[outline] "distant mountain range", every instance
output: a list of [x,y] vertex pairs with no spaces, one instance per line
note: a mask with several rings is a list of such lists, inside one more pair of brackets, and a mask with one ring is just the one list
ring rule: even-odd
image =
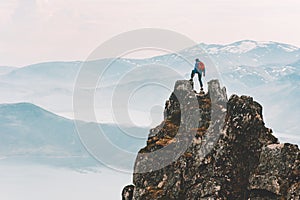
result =
[[[265,123],[274,129],[275,135],[285,142],[292,140],[299,140],[300,129],[298,122],[300,115],[300,108],[299,104],[300,92],[300,48],[291,45],[274,42],[261,42],[246,40],[226,45],[210,44],[200,44],[180,51],[178,55],[174,53],[143,59],[130,59],[124,58],[96,60],[85,63],[81,61],[71,62],[53,62],[36,64],[19,68],[10,68],[2,71],[0,78],[0,103],[8,103],[29,102],[44,108],[59,115],[69,118],[74,118],[72,105],[74,84],[81,66],[88,63],[90,67],[90,74],[93,75],[97,70],[107,68],[106,64],[111,63],[101,78],[96,88],[88,88],[95,91],[95,113],[100,123],[114,123],[114,115],[119,111],[113,111],[111,103],[116,91],[126,94],[134,92],[129,99],[120,99],[124,105],[128,106],[129,114],[133,122],[138,126],[154,127],[162,120],[162,107],[169,96],[169,92],[173,89],[174,81],[181,78],[189,79],[191,69],[196,56],[207,64],[207,76],[204,81],[217,78],[227,87],[229,95],[233,93],[251,95],[264,106]],[[78,120],[91,121],[91,119],[85,118]],[[195,77],[196,89],[198,84]],[[118,90],[114,90],[117,86]]]
[[[11,162],[23,162],[36,163],[62,167],[81,168],[101,166],[101,162],[96,161],[88,152],[81,142],[75,126],[74,121],[56,115],[30,103],[19,103],[15,104],[0,104],[0,163]],[[113,143],[117,146],[123,149],[134,153],[145,144],[144,140],[130,137],[122,132],[122,128],[115,125],[105,124],[100,124],[81,122],[76,122],[77,126],[83,127],[88,131],[95,131],[95,125],[101,127]],[[124,130],[129,130],[143,138],[148,134],[148,130],[141,128],[132,128],[124,127]],[[115,159],[118,155],[110,155],[111,159]],[[99,141],[97,145],[103,145],[103,141]],[[106,153],[111,152],[108,148]]]
[[296,61],[300,59],[299,54],[300,54],[300,50],[298,47],[286,44],[274,42],[260,42],[248,40],[244,40],[227,45],[214,45],[200,44],[194,47],[182,51],[192,56],[197,56],[200,49],[202,49],[208,54],[212,56],[217,62],[223,66],[226,65],[226,66],[241,65],[255,66],[268,65],[276,64],[283,65],[289,64]]
[[3,66],[0,66],[0,75],[9,73],[10,72],[18,68],[15,67]]

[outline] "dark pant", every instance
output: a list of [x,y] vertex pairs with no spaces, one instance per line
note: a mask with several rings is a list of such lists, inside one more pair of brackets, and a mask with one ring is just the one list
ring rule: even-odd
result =
[[193,79],[196,72],[198,74],[199,84],[200,82],[200,87],[203,88],[203,84],[201,79],[202,77],[202,73],[200,73],[194,69],[193,68],[191,75],[191,79]]

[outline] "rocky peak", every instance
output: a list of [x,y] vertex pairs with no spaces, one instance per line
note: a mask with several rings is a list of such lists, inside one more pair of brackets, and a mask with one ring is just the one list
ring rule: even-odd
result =
[[150,131],[146,147],[140,150],[136,159],[133,178],[133,186],[123,188],[126,195],[123,199],[150,199],[192,199],[293,199],[297,199],[300,190],[299,177],[300,172],[299,165],[299,150],[297,145],[287,144],[279,144],[278,139],[272,135],[272,130],[265,127],[262,114],[262,106],[256,102],[250,97],[233,95],[227,100],[226,88],[221,88],[218,80],[208,81],[208,93],[201,95],[196,94],[193,89],[193,85],[190,81],[180,80],[175,83],[174,90],[165,105],[164,118],[162,123]]

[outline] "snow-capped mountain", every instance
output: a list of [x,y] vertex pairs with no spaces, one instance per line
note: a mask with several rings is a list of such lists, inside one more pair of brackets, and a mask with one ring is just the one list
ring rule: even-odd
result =
[[184,55],[195,57],[200,56],[199,52],[202,52],[210,56],[213,61],[221,69],[225,66],[235,66],[240,65],[255,66],[275,64],[285,65],[296,61],[300,59],[300,49],[292,45],[274,42],[260,42],[248,40],[243,40],[245,41],[241,41],[226,45],[217,45],[213,44],[209,45],[203,43],[191,48],[186,49],[180,52]]
[[287,52],[292,52],[299,51],[299,48],[295,46],[286,44],[268,41],[266,42],[260,42],[249,40],[243,40],[245,41],[241,41],[226,45],[207,45],[202,43],[201,45],[203,45],[204,49],[210,54],[229,53],[238,54],[247,53],[255,51],[262,51],[262,49],[267,49],[270,51]]
[[[82,143],[76,129],[74,121],[56,115],[30,103],[20,103],[16,104],[0,104],[0,153],[1,162],[33,162],[41,164],[76,168],[85,167],[95,167],[100,165],[88,152]],[[130,152],[135,152],[144,145],[144,140],[133,138],[123,134],[121,128],[114,125],[102,124],[100,126],[115,145]],[[148,130],[140,128],[130,128],[126,127],[123,129],[129,130],[133,133],[139,134],[140,137],[147,135]],[[77,126],[84,126],[87,131],[94,131],[94,123],[77,122]],[[102,145],[100,140],[98,145]],[[106,152],[111,152],[108,148]],[[113,160],[115,155],[111,155]]]

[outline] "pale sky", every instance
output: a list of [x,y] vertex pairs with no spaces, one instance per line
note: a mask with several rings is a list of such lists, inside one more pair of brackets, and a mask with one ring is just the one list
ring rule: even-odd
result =
[[276,41],[290,44],[300,47],[300,28],[299,24],[300,14],[300,0],[173,0],[0,0],[0,66],[22,66],[45,61],[58,61],[85,60],[92,51],[103,42],[123,32],[141,28],[159,28],[168,29],[186,35],[197,42],[226,44],[241,40],[248,39],[262,41]]

